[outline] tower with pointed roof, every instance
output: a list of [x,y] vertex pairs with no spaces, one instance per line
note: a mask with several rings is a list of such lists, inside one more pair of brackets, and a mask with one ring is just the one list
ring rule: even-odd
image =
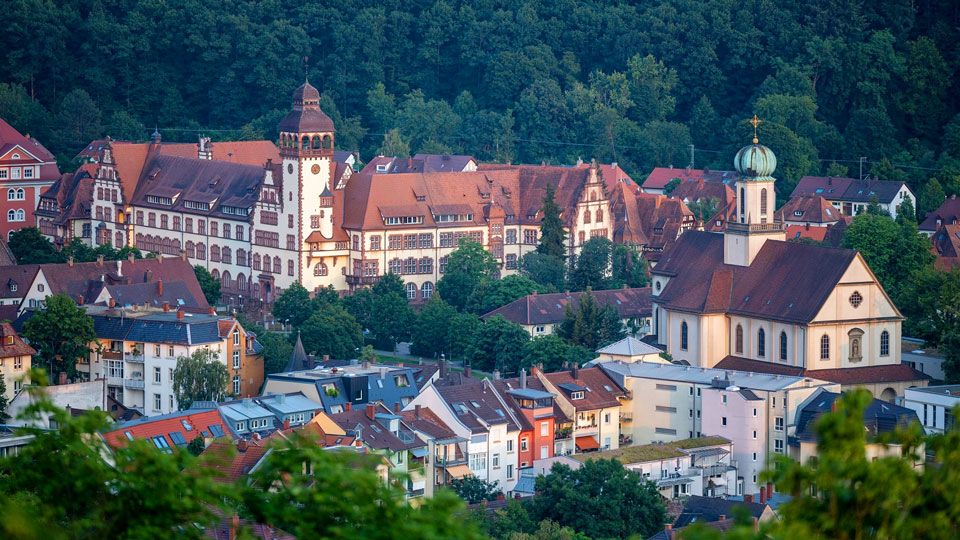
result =
[[282,164],[282,192],[278,194],[283,208],[281,222],[290,221],[290,215],[294,225],[288,234],[296,234],[296,246],[301,252],[296,271],[296,277],[302,280],[310,253],[303,249],[306,238],[316,230],[326,238],[331,238],[333,233],[333,208],[332,179],[335,166],[333,161],[335,128],[333,122],[319,107],[320,92],[306,80],[294,93],[292,109],[278,124],[280,153]]
[[773,220],[776,208],[774,183],[775,179],[772,175],[776,168],[776,158],[771,149],[759,143],[756,130],[761,121],[755,115],[751,121],[755,131],[752,144],[741,148],[735,156],[734,164],[739,176],[736,186],[737,204],[735,220],[728,223],[724,232],[724,264],[743,266],[749,266],[763,245],[768,240],[785,240],[784,223]]

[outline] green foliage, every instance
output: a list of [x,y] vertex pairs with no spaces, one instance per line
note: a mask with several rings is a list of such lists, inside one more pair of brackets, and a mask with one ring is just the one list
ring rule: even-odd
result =
[[173,376],[173,387],[174,395],[180,410],[188,410],[194,401],[212,401],[219,402],[225,400],[229,378],[229,373],[224,363],[218,360],[219,354],[209,349],[198,349],[189,356],[178,356]]
[[466,309],[470,298],[474,291],[483,281],[491,279],[497,269],[497,264],[492,254],[488,251],[478,242],[467,239],[461,239],[457,247],[448,257],[448,261],[444,275],[437,283],[437,292],[449,303],[461,311]]
[[556,329],[556,334],[570,345],[577,345],[593,351],[623,338],[624,329],[622,321],[616,309],[608,304],[600,306],[589,288],[581,294],[578,308],[574,310],[569,302],[566,306],[564,318]]
[[101,244],[95,248],[88,247],[80,238],[75,238],[59,252],[63,261],[68,261],[71,257],[76,262],[94,262],[101,256],[107,261],[122,260],[126,260],[131,253],[136,258],[142,260],[143,256],[139,249],[133,247],[125,246],[120,249],[114,249],[110,243]]
[[625,538],[638,533],[644,539],[661,530],[666,519],[664,504],[654,483],[644,479],[639,472],[625,469],[618,460],[587,460],[578,471],[561,464],[555,464],[548,475],[536,478],[537,495],[530,504],[530,514],[536,522],[548,519],[592,538]]
[[939,181],[935,178],[931,178],[921,190],[918,196],[919,216],[924,217],[928,213],[937,209],[941,206],[946,199],[946,195]]
[[527,277],[519,274],[512,274],[500,279],[484,280],[474,290],[468,302],[467,311],[483,314],[491,311],[532,293],[542,287]]
[[933,263],[934,256],[930,250],[929,240],[918,233],[916,223],[907,221],[899,224],[884,213],[865,213],[856,217],[848,228],[843,239],[843,247],[859,251],[883,287],[892,298],[899,298],[901,292],[909,283],[914,272],[925,268]]
[[555,334],[537,337],[525,343],[521,350],[521,367],[528,369],[532,366],[542,365],[544,371],[549,372],[559,371],[564,369],[565,364],[576,365],[580,366],[596,357],[595,352],[578,345],[569,345],[562,338]]
[[450,345],[449,341],[451,337],[450,328],[452,322],[457,313],[456,309],[443,300],[439,294],[434,294],[416,317],[412,335],[411,352],[420,356],[437,358],[443,353],[450,355]]
[[566,265],[563,258],[536,252],[531,252],[522,256],[518,263],[519,273],[542,287],[538,292],[549,293],[564,290],[566,279]]
[[353,317],[339,304],[327,306],[314,312],[301,326],[303,345],[307,352],[321,356],[326,355],[336,359],[352,359],[358,356],[359,348],[363,345],[362,334],[362,329]]
[[702,222],[708,220],[716,214],[719,209],[719,199],[712,197],[705,197],[686,203],[686,205],[691,211],[696,219]]
[[5,377],[3,374],[0,374],[0,423],[6,423],[11,418],[7,413],[8,401],[6,394],[7,389]]
[[450,487],[458,496],[468,503],[473,504],[479,503],[483,501],[491,501],[496,500],[498,495],[502,493],[496,482],[488,482],[473,476],[468,476],[461,479],[456,479],[451,482]]
[[594,237],[585,242],[582,246],[569,277],[569,284],[572,290],[582,291],[588,288],[601,289],[608,289],[611,267],[611,255],[612,243],[609,239],[601,237]]
[[188,452],[194,456],[198,456],[203,453],[205,447],[205,443],[204,438],[200,435],[198,435],[188,443],[186,448]]
[[293,346],[288,337],[280,333],[274,332],[269,332],[261,328],[253,328],[254,333],[256,333],[258,342],[263,346],[264,364],[265,374],[277,373],[282,372],[286,365],[293,350]]
[[34,365],[42,366],[54,380],[60,372],[66,373],[69,379],[77,376],[76,364],[82,358],[88,357],[91,351],[90,345],[97,337],[94,331],[93,319],[66,294],[46,297],[44,306],[24,323],[23,337],[28,340],[37,353],[34,357]]
[[298,282],[294,282],[277,297],[273,304],[272,313],[275,319],[280,322],[288,322],[295,328],[299,328],[314,314],[314,306],[311,300],[309,292]]
[[566,233],[560,217],[560,210],[555,200],[555,192],[553,186],[548,184],[546,188],[541,210],[540,241],[537,247],[537,253],[563,259],[566,253],[565,243],[566,239]]
[[194,265],[194,271],[200,286],[206,300],[209,305],[214,306],[220,299],[220,291],[221,285],[220,281],[214,278],[210,272],[200,265]]
[[647,261],[641,258],[639,251],[633,245],[613,244],[611,251],[611,273],[610,288],[619,288],[625,285],[630,288],[643,287],[649,284],[650,280],[648,275],[649,269]]
[[11,235],[8,244],[16,259],[18,264],[31,264],[60,263],[66,261],[53,245],[40,232],[37,227],[26,227],[15,232]]
[[392,273],[388,273],[379,280],[371,289],[369,316],[367,320],[367,326],[376,338],[376,343],[380,346],[394,347],[397,342],[408,340],[414,319],[414,315],[408,302],[402,279]]
[[664,187],[664,193],[669,196],[683,180],[680,178],[672,178]]
[[516,373],[519,369],[523,347],[530,339],[529,333],[520,326],[498,315],[488,319],[480,325],[479,329],[474,335],[467,354],[470,365],[477,369],[490,372],[494,369],[498,369],[505,374]]

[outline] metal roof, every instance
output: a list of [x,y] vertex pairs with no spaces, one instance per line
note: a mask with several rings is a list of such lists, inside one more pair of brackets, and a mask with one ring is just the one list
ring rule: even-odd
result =
[[600,365],[601,369],[621,377],[631,377],[682,382],[709,386],[715,378],[728,378],[731,385],[754,390],[767,391],[781,390],[803,381],[808,380],[826,384],[827,382],[805,377],[725,370],[668,364],[644,362],[627,363],[605,363]]

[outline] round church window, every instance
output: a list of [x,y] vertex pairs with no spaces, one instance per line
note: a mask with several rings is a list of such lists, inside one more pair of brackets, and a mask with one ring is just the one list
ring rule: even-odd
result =
[[850,296],[849,301],[854,308],[857,308],[862,302],[862,297],[859,292],[856,291]]

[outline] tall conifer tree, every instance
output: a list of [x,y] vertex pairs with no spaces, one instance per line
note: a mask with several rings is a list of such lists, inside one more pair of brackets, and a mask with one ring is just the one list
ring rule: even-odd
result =
[[560,211],[555,201],[554,194],[554,188],[548,185],[543,199],[540,242],[537,248],[537,252],[548,255],[554,256],[563,259],[565,252],[565,239],[566,235],[560,217]]

